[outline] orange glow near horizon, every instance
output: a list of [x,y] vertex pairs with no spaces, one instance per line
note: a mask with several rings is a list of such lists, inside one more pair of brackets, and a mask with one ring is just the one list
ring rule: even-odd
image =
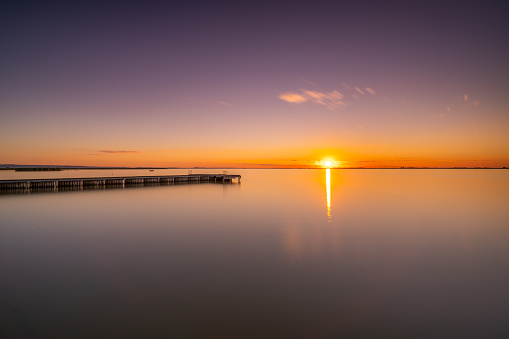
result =
[[[32,150],[18,150],[13,147],[12,149],[2,149],[0,164],[67,166],[120,167],[167,167],[188,168],[199,167],[222,168],[383,168],[398,168],[427,167],[431,168],[472,167],[509,167],[509,160],[502,157],[491,159],[487,157],[480,157],[474,160],[456,157],[448,158],[444,156],[434,158],[427,156],[420,156],[410,157],[406,156],[366,155],[347,154],[338,151],[332,154],[342,158],[341,162],[330,159],[322,160],[315,160],[321,158],[321,151],[312,152],[304,149],[300,152],[283,150],[257,151],[225,150],[201,150],[197,149],[177,150],[142,150],[137,152],[103,151],[86,151],[66,150],[59,148],[49,151],[41,151],[36,147]],[[261,153],[265,153],[265,157],[261,157]],[[291,155],[285,157],[286,152]]]
[[238,145],[234,148],[226,148],[222,145],[203,148],[195,147],[192,143],[186,148],[152,148],[150,144],[145,143],[137,145],[130,144],[124,147],[118,146],[92,148],[83,143],[78,148],[73,145],[60,144],[30,143],[25,140],[0,149],[0,164],[30,165],[116,167],[162,167],[191,168],[198,167],[221,168],[403,168],[419,167],[440,168],[463,167],[509,167],[509,159],[501,150],[485,147],[471,147],[468,152],[461,152],[436,145],[431,145],[427,148],[412,148],[407,145],[361,146],[348,145],[343,148],[321,148],[318,143],[303,147],[284,147],[280,144],[268,149],[264,144],[257,147],[253,144]]

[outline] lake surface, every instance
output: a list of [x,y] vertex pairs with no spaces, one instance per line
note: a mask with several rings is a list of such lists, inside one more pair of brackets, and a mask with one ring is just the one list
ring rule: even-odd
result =
[[[509,338],[509,170],[324,170],[229,170],[230,174],[242,174],[241,184],[196,184],[45,193],[0,195],[0,338],[348,338],[354,337],[443,338]],[[186,174],[188,170],[97,170],[55,172],[0,172],[0,179],[35,177],[61,177]],[[218,170],[193,170],[193,173],[223,173]]]

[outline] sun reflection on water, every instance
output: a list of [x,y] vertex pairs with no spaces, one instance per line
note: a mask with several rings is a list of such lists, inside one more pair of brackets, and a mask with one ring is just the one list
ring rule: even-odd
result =
[[331,172],[330,168],[327,168],[326,171],[326,189],[327,211],[327,215],[330,220],[331,217],[331,184],[330,186],[331,180]]

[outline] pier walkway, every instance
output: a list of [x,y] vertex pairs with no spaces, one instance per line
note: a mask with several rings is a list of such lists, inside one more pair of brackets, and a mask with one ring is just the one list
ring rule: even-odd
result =
[[72,178],[33,179],[5,180],[0,180],[0,191],[27,189],[25,190],[40,189],[49,189],[70,188],[74,189],[119,187],[152,185],[167,185],[185,183],[231,183],[236,182],[240,183],[241,175],[217,174],[190,174],[188,175],[150,176],[111,177]]

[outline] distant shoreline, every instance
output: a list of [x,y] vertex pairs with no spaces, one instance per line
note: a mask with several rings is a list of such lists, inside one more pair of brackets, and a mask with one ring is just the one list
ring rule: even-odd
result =
[[[181,170],[224,169],[232,170],[239,169],[237,170],[254,169],[279,169],[283,170],[302,169],[310,170],[317,169],[326,169],[321,167],[294,167],[290,168],[284,167],[266,167],[262,168],[242,167],[102,167],[80,166],[63,166],[41,165],[0,165],[0,170],[10,170],[27,172],[32,171],[54,171],[77,170],[157,170],[168,170],[170,169]],[[392,170],[399,169],[411,170],[416,169],[431,169],[429,170],[438,169],[509,169],[506,167],[332,167],[329,169],[339,169],[343,170],[356,169],[368,170],[373,169],[388,169]]]

